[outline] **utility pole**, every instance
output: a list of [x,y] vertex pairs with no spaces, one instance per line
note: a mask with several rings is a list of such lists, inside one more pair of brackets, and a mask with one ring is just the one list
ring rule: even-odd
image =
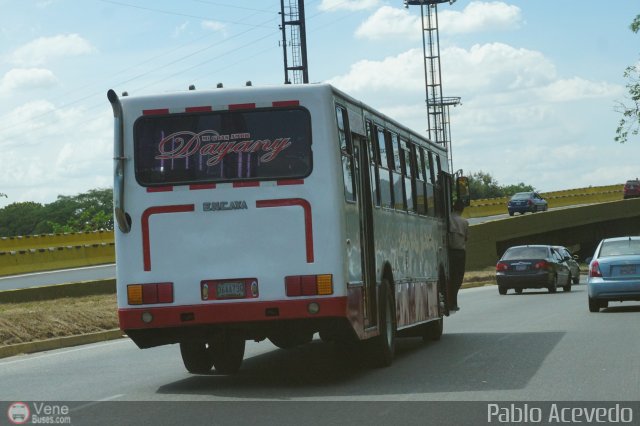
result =
[[[281,17],[282,21],[280,27],[282,34],[282,43],[284,60],[285,84],[297,84],[309,82],[307,57],[306,38],[304,0],[281,0]],[[289,30],[289,41],[287,41],[287,30]],[[291,63],[289,63],[289,50],[291,55]]]
[[424,62],[425,83],[428,129],[428,138],[434,142],[443,145],[448,152],[450,169],[453,173],[453,167],[451,143],[451,135],[449,115],[449,107],[460,104],[460,97],[443,97],[440,58],[439,37],[437,7],[439,3],[447,3],[452,4],[456,0],[404,0],[404,4],[407,8],[412,5],[419,5],[421,9]]

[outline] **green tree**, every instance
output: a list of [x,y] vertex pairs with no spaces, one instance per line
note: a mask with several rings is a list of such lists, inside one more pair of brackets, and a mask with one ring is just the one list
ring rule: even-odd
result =
[[482,171],[471,173],[468,177],[469,182],[470,198],[472,200],[501,197],[513,195],[517,192],[524,192],[535,191],[534,187],[521,183],[502,186],[488,173]]
[[0,236],[5,237],[37,234],[36,230],[42,223],[44,219],[42,214],[44,208],[41,204],[33,202],[20,202],[9,204],[0,210]]
[[74,196],[65,196],[59,195],[56,201],[45,206],[46,211],[45,215],[49,230],[46,232],[74,232],[91,231],[103,229],[113,229],[112,208],[112,189],[94,189],[87,192]]
[[[619,102],[616,111],[621,113],[622,117],[616,130],[616,135],[614,139],[616,142],[623,143],[627,142],[629,136],[638,136],[640,129],[640,62],[625,69],[624,76],[628,81],[626,87],[628,91],[630,104]],[[640,15],[637,15],[631,24],[630,29],[635,33],[640,32]]]
[[113,229],[112,208],[112,189],[94,189],[74,196],[58,196],[57,200],[44,206],[38,203],[30,202],[14,203],[0,209],[0,236],[7,237],[12,236],[89,231],[104,229]]

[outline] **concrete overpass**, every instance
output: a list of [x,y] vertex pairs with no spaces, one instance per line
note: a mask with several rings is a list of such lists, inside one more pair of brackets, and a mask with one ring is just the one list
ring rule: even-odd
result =
[[469,239],[467,246],[467,270],[475,270],[494,265],[505,250],[510,246],[526,244],[549,244],[566,246],[579,256],[581,261],[592,255],[598,243],[602,238],[629,235],[640,235],[640,199],[630,199],[530,214],[496,220],[470,226]]

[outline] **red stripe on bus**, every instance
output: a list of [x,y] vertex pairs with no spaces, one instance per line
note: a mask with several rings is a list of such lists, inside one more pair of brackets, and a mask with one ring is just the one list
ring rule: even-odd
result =
[[300,179],[290,179],[288,180],[278,180],[277,183],[278,186],[287,185],[297,185],[304,184],[304,180]]
[[212,111],[212,107],[210,106],[199,106],[195,107],[188,107],[184,110],[187,112],[208,112]]
[[256,208],[278,207],[293,206],[299,206],[303,208],[304,214],[305,235],[306,255],[307,263],[314,263],[313,233],[312,228],[312,211],[310,203],[307,200],[299,198],[294,198],[290,199],[256,200]]
[[143,110],[143,115],[152,115],[169,114],[169,110],[168,108],[166,109],[155,109]]
[[275,107],[284,107],[299,106],[299,104],[300,104],[298,100],[289,100],[285,101],[276,101],[272,103],[272,106]]
[[214,189],[216,188],[216,184],[214,183],[210,183],[212,184],[195,184],[189,185],[189,189],[192,190]]
[[141,221],[143,252],[143,261],[144,271],[150,271],[151,269],[150,237],[149,220],[150,216],[157,214],[191,212],[195,211],[195,207],[194,203],[189,205],[160,206],[147,208],[143,213],[141,217]]
[[257,187],[261,184],[257,181],[239,181],[237,182],[233,182],[233,188],[252,187]]
[[[345,318],[347,314],[347,297],[331,297],[329,298],[309,298],[294,300],[289,300],[254,302],[215,303],[215,301],[194,305],[158,307],[129,308],[117,310],[121,330],[172,327],[257,321],[275,321],[289,319],[338,318]],[[309,314],[308,309],[308,304],[313,301],[319,304],[321,310],[316,314]],[[154,320],[149,324],[142,322],[142,312],[150,312]],[[187,321],[182,320],[183,315],[194,319]]]
[[148,193],[163,192],[169,192],[173,191],[173,186],[162,186],[158,187],[147,187],[146,190]]
[[254,103],[247,103],[243,104],[231,104],[228,106],[229,110],[233,110],[250,109],[254,109],[256,108],[256,104]]

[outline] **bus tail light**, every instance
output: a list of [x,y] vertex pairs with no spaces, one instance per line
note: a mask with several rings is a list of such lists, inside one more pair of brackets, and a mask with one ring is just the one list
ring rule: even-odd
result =
[[290,297],[303,296],[329,295],[333,294],[333,289],[332,274],[323,274],[321,275],[303,275],[289,276],[285,277],[285,283],[286,295]]
[[132,284],[127,286],[127,297],[129,305],[154,304],[163,303],[173,303],[173,283],[151,283],[149,284]]

